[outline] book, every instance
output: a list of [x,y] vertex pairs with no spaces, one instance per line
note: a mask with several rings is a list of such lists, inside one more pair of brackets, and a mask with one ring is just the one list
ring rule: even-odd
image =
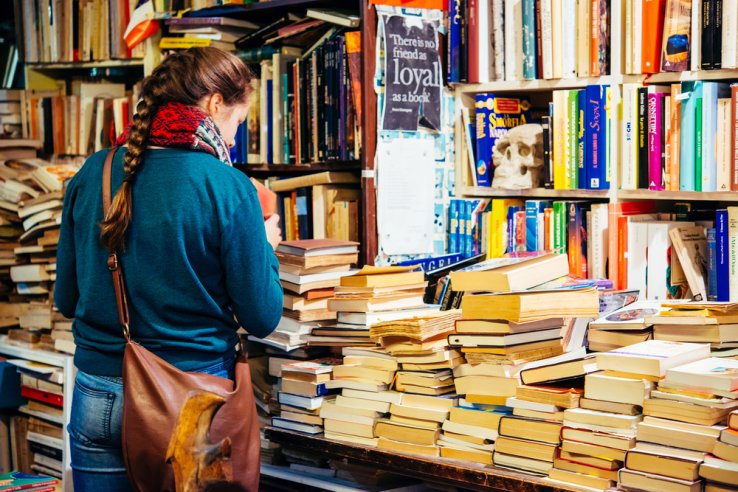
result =
[[694,299],[698,301],[703,300],[707,300],[707,269],[708,265],[707,260],[707,244],[705,232],[705,227],[687,227],[672,229],[669,233],[673,245],[685,274]]
[[701,491],[702,485],[701,481],[687,481],[664,477],[655,474],[639,472],[627,469],[621,469],[618,473],[618,484],[625,487],[642,490],[667,490],[675,492],[697,492]]
[[451,276],[452,288],[456,291],[491,291],[504,292],[521,291],[569,274],[569,266],[565,255],[557,255],[553,254],[536,257],[529,259],[524,258],[507,265],[503,264],[498,268],[452,272]]
[[650,394],[653,387],[653,382],[643,379],[637,379],[609,376],[602,373],[592,373],[585,376],[584,396],[589,399],[607,401],[642,406]]
[[725,359],[712,357],[671,368],[666,371],[666,376],[665,381],[669,384],[685,387],[698,388],[703,391],[707,391],[716,390],[729,392],[738,390],[738,361],[733,359]]
[[598,353],[596,357],[598,368],[602,370],[610,370],[617,371],[626,366],[631,373],[660,377],[665,376],[668,369],[693,361],[709,357],[709,347],[706,345],[650,340],[644,342],[608,352]]

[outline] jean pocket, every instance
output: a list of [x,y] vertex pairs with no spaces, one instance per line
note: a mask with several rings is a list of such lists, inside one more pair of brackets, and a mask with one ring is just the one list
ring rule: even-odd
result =
[[85,384],[78,378],[74,388],[69,431],[73,438],[86,445],[101,445],[108,446],[115,445],[114,439],[120,434],[114,428],[120,427],[120,423],[113,422],[113,414],[117,396],[115,392],[108,391],[91,387]]

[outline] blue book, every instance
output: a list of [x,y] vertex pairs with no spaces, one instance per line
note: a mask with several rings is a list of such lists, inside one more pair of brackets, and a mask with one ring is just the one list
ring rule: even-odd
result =
[[707,301],[717,301],[717,294],[718,290],[717,275],[716,243],[716,228],[707,228],[707,260],[708,264],[707,295]]
[[717,169],[718,165],[716,152],[717,126],[718,114],[717,116],[718,99],[731,97],[729,84],[713,82],[703,82],[702,110],[702,191],[717,191]]
[[490,171],[491,159],[491,138],[487,122],[492,111],[487,103],[488,99],[488,94],[477,94],[475,104],[476,113],[475,120],[476,133],[475,152],[475,162],[477,181],[477,186],[491,187],[491,175]]
[[578,174],[577,181],[579,190],[588,188],[587,171],[587,167],[585,163],[585,158],[587,154],[586,149],[586,140],[585,136],[586,120],[586,110],[587,94],[585,89],[578,92],[578,117],[577,140],[577,162]]
[[552,202],[544,200],[528,200],[525,202],[526,210],[526,251],[530,252],[543,251],[545,243],[545,232],[541,226],[543,222],[543,216],[545,208],[550,207]]
[[587,154],[585,158],[586,176],[586,186],[581,184],[579,188],[598,189],[609,189],[610,183],[607,161],[609,157],[608,147],[609,127],[606,115],[607,97],[609,89],[609,85],[590,85],[585,89],[586,95],[585,126],[585,150]]
[[729,248],[728,217],[728,210],[719,208],[716,212],[715,228],[716,232],[716,267],[717,271],[716,275],[717,287],[717,301],[726,302],[730,300],[730,284],[729,263],[730,259]]
[[462,38],[462,24],[465,13],[461,12],[462,0],[449,0],[449,27],[448,50],[448,82],[453,83],[458,83],[461,79],[461,60]]
[[686,81],[682,83],[682,94],[685,99],[682,99],[681,110],[680,135],[680,174],[679,178],[681,191],[696,191],[695,172],[696,147],[695,143],[696,121],[695,122],[697,99],[701,98],[702,88],[702,81]]
[[451,199],[448,210],[449,220],[448,222],[449,226],[449,236],[448,253],[460,253],[459,242],[459,218],[458,214],[459,208],[457,199]]
[[473,212],[476,206],[477,200],[464,200],[464,208],[465,228],[463,232],[464,244],[463,253],[465,257],[471,257],[473,254],[473,245],[474,241],[473,234]]
[[524,79],[532,80],[538,78],[537,69],[536,10],[536,0],[522,0],[522,29],[523,73]]
[[515,238],[516,234],[515,227],[515,217],[516,213],[520,211],[520,207],[516,205],[508,207],[507,220],[507,244],[506,253],[515,252]]

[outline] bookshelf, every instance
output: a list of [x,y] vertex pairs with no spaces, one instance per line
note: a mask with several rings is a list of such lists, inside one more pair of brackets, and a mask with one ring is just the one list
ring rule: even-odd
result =
[[[62,419],[52,418],[44,414],[21,408],[21,413],[33,416],[59,424],[63,425],[64,430],[69,423],[70,418],[72,395],[74,385],[76,370],[73,363],[73,357],[65,354],[14,345],[7,342],[7,336],[0,334],[0,354],[9,358],[25,359],[31,361],[61,368],[64,375],[63,387],[64,393],[63,397],[65,402]],[[69,434],[65,431],[63,435],[63,455],[62,488],[63,492],[73,492]]]

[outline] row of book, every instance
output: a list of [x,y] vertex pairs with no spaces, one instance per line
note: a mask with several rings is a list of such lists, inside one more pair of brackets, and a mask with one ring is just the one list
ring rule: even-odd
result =
[[734,2],[718,0],[681,1],[677,0],[625,0],[624,36],[625,44],[625,74],[649,74],[664,71],[692,71],[736,68],[738,64],[738,53],[736,49],[738,9]]
[[623,132],[621,189],[645,188],[658,190],[685,191],[732,191],[737,187],[734,152],[736,89],[725,83],[702,81],[691,81],[669,86],[656,85],[645,87],[628,84],[623,85],[623,107],[622,126]]
[[54,2],[49,4],[40,0],[23,1],[23,7],[15,13],[19,17],[17,39],[24,39],[24,61],[32,63],[40,62],[44,63],[86,61],[104,61],[112,59],[143,58],[143,47],[139,45],[132,50],[128,49],[123,36],[132,14],[138,3],[134,0],[124,0],[113,2],[106,0],[82,0],[78,2]]
[[608,75],[610,68],[610,2],[603,0],[450,0],[449,5],[448,68],[447,80],[452,83],[457,82],[481,83],[497,80],[557,79]]

